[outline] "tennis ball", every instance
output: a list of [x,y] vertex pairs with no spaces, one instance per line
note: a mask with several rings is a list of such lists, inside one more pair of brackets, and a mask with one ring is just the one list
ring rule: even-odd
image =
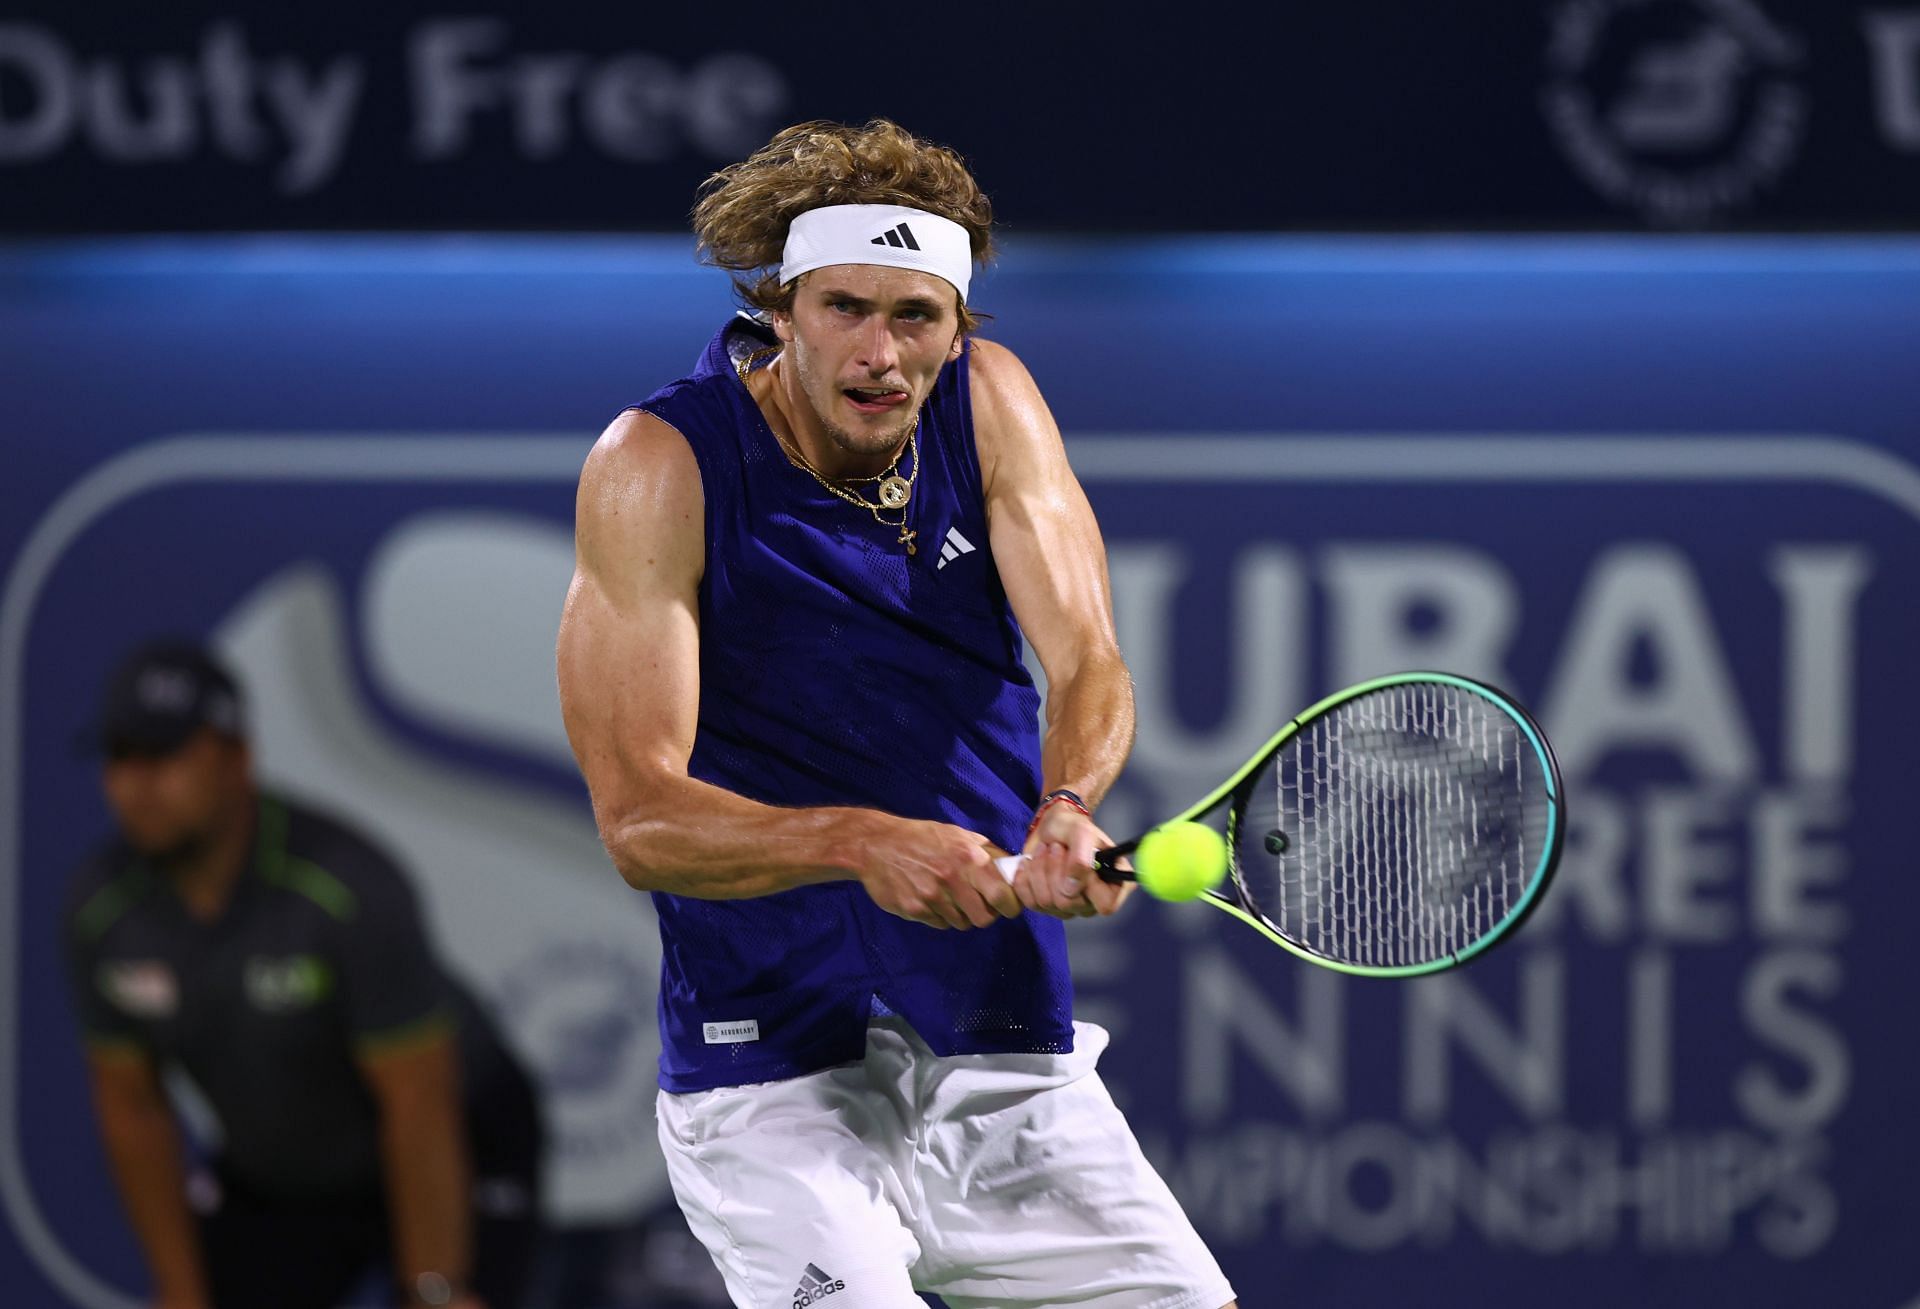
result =
[[1229,856],[1225,840],[1217,831],[1202,823],[1176,820],[1152,829],[1140,841],[1132,858],[1137,882],[1151,895],[1166,901],[1190,901],[1220,882],[1227,872]]

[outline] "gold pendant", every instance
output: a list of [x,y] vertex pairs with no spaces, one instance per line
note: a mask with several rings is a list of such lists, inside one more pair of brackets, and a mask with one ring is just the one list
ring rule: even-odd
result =
[[904,507],[910,498],[911,488],[907,480],[895,473],[881,481],[878,488],[878,494],[881,505],[889,509],[898,509]]
[[906,553],[910,556],[917,554],[917,548],[913,539],[917,536],[917,531],[903,527],[900,542],[905,545]]

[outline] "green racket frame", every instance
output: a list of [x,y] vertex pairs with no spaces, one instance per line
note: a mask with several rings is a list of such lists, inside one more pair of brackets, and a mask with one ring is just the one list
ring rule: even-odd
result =
[[[1238,860],[1236,823],[1254,777],[1285,744],[1316,720],[1349,701],[1387,687],[1410,684],[1447,684],[1479,695],[1510,716],[1533,748],[1548,786],[1548,831],[1542,854],[1521,897],[1508,914],[1471,945],[1439,959],[1418,964],[1385,966],[1360,965],[1329,957],[1287,937],[1278,927],[1233,897],[1209,888],[1201,897],[1206,903],[1240,920],[1280,947],[1313,964],[1360,977],[1407,977],[1429,974],[1461,966],[1512,934],[1536,908],[1559,863],[1565,835],[1565,806],[1561,775],[1549,742],[1527,711],[1499,689],[1478,681],[1444,672],[1414,671],[1374,678],[1343,689],[1314,704],[1283,726],[1236,772],[1207,795],[1169,821],[1201,821],[1225,806],[1227,813],[1227,838],[1232,859]],[[1142,837],[1095,853],[1095,868],[1110,882],[1133,881],[1132,873],[1116,866],[1117,861],[1134,852]]]

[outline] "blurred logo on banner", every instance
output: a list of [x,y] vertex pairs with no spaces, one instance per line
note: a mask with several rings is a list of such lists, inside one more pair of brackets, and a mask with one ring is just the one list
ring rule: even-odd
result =
[[1783,178],[1799,156],[1804,140],[1809,101],[1793,75],[1805,60],[1802,44],[1748,0],[1568,0],[1555,13],[1548,50],[1544,113],[1555,140],[1583,180],[1601,195],[1662,226],[1696,226],[1742,208]]
[[[492,1014],[540,1087],[549,1143],[544,1214],[557,1227],[623,1229],[672,1205],[652,1122],[659,1046],[654,1017],[661,951],[650,900],[623,884],[602,847],[560,718],[553,657],[558,620],[574,567],[570,525],[555,510],[580,466],[579,439],[349,439],[249,436],[158,441],[96,467],[37,522],[0,599],[0,681],[17,710],[1,707],[0,787],[16,805],[28,784],[17,766],[30,737],[70,741],[92,691],[29,695],[17,658],[28,645],[97,651],[104,659],[160,631],[201,635],[220,652],[246,689],[250,740],[262,782],[352,822],[407,870],[441,959]],[[9,1135],[0,1170],[11,1227],[73,1303],[115,1309],[126,1301],[67,1251],[87,1248],[88,1229],[31,1183],[30,1142]],[[257,956],[246,961],[245,995],[263,1013],[297,1014],[335,983],[313,957]],[[21,886],[16,850],[61,830],[82,848],[97,837],[97,809],[9,808],[10,840],[0,867]],[[113,1001],[134,1014],[163,1015],[178,1005],[179,981],[161,964],[139,961],[99,980]],[[97,782],[85,766],[37,771],[64,799],[97,802]],[[30,1073],[24,1122],[44,1118],[49,1084]],[[108,573],[75,590],[56,575],[95,567],[97,546]],[[21,1028],[0,1025],[18,1060]]]
[[549,1208],[557,1222],[618,1220],[667,1196],[650,1115],[658,1044],[653,1015],[658,969],[657,935],[648,902],[620,883],[583,808],[448,750],[427,750],[384,724],[373,700],[452,743],[572,768],[553,689],[553,632],[572,569],[571,537],[560,526],[516,514],[434,509],[400,520],[376,545],[353,602],[324,564],[299,562],[256,583],[217,627],[216,637],[249,690],[258,758],[267,778],[355,820],[393,849],[413,875],[449,963],[493,1009],[540,1082],[555,1153]]

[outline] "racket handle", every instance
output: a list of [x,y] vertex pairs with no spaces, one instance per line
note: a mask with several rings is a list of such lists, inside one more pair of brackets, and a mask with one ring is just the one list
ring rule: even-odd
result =
[[[1130,874],[1113,866],[1114,851],[1102,850],[1096,852],[1094,862],[1095,870],[1103,880],[1117,884],[1133,880]],[[1008,883],[1012,884],[1025,858],[1021,853],[996,857],[993,861],[995,868]]]

